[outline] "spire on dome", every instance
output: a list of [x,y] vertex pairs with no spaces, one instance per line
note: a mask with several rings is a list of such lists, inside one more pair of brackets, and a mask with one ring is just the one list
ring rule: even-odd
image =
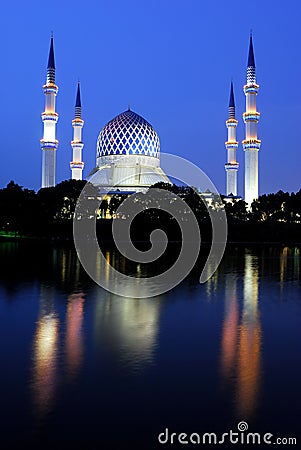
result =
[[251,31],[250,36],[249,50],[248,59],[248,67],[254,67],[255,69],[255,62],[253,46],[252,32]]
[[52,33],[51,37],[49,55],[48,59],[47,72],[47,77],[46,84],[55,84],[55,70],[54,51],[54,42],[53,35]]

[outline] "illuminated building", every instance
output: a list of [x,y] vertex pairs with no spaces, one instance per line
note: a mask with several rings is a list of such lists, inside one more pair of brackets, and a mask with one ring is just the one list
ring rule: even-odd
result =
[[235,117],[235,104],[234,97],[233,84],[231,81],[230,95],[228,111],[228,121],[227,119],[226,124],[228,131],[228,138],[225,144],[227,152],[227,163],[225,164],[226,176],[226,195],[237,197],[237,173],[239,165],[236,159],[236,152],[238,147],[238,143],[236,139],[236,130],[238,122]]
[[243,89],[246,97],[246,112],[242,115],[245,123],[245,138],[242,142],[245,154],[245,200],[249,207],[253,201],[253,200],[258,198],[258,155],[261,142],[257,136],[257,126],[260,115],[256,109],[256,97],[258,92],[259,86],[256,82],[256,71],[254,54],[252,37],[251,33],[250,38],[247,72],[247,82]]
[[44,127],[43,138],[40,140],[42,153],[42,183],[41,187],[43,188],[55,186],[56,180],[55,181],[56,167],[56,153],[58,142],[56,139],[56,124],[58,120],[58,115],[55,110],[55,102],[58,91],[58,87],[55,83],[55,71],[54,50],[53,35],[51,38],[48,62],[47,71],[46,83],[43,87],[45,98],[45,110],[42,114],[42,119]]
[[142,117],[129,109],[120,114],[107,123],[98,136],[97,145],[97,149],[96,168],[88,175],[88,182],[93,180],[93,184],[106,189],[109,194],[112,187],[122,193],[130,193],[143,191],[152,185],[159,182],[169,183],[169,179],[160,167],[160,143],[159,136],[151,125]]
[[[144,192],[151,186],[159,182],[170,183],[169,179],[160,166],[160,142],[159,137],[154,128],[142,117],[129,109],[108,122],[100,132],[97,140],[96,159],[96,166],[88,175],[87,180],[105,190],[107,194],[131,194],[135,192]],[[250,207],[253,200],[258,198],[258,155],[261,142],[257,136],[257,126],[260,115],[256,109],[256,98],[259,86],[256,82],[256,71],[252,35],[250,39],[247,72],[247,80],[244,90],[246,98],[246,111],[243,115],[245,126],[245,138],[242,142],[245,155],[245,200]],[[42,157],[42,188],[55,186],[56,160],[56,152],[58,144],[56,137],[56,124],[58,120],[58,115],[55,110],[55,103],[58,90],[55,79],[54,42],[51,36],[46,83],[43,87],[45,96],[45,111],[41,114],[44,127],[43,137],[41,141]],[[226,177],[226,193],[228,200],[238,199],[237,176],[239,165],[237,161],[237,154],[238,143],[236,139],[236,132],[238,121],[236,121],[233,82],[231,84],[227,123],[228,137],[226,142],[227,160],[225,165]],[[82,141],[82,130],[84,123],[81,116],[81,107],[80,86],[78,83],[75,110],[75,116],[72,122],[73,129],[72,152],[72,159],[70,166],[72,179],[81,180],[84,166],[82,155],[84,145]]]
[[75,107],[75,116],[72,122],[73,130],[73,140],[71,141],[71,145],[73,153],[72,158],[72,162],[70,162],[70,168],[72,172],[72,179],[78,180],[82,180],[82,173],[84,166],[82,159],[82,150],[84,146],[82,139],[82,130],[84,123],[81,116],[81,105],[80,86],[79,82],[77,88],[77,93]]

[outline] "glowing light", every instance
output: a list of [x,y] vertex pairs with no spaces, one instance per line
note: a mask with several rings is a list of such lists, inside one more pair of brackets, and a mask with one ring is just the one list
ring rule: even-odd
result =
[[81,363],[83,352],[82,322],[83,322],[84,293],[79,293],[77,294],[71,294],[68,298],[67,314],[66,333],[66,343],[67,369],[69,376],[74,377],[77,373],[79,369]]
[[38,413],[43,415],[48,412],[54,399],[56,384],[57,349],[58,333],[58,327],[59,323],[57,318],[52,312],[39,318],[38,324],[34,341],[34,353],[33,358],[34,362],[33,381],[33,389],[38,412]]

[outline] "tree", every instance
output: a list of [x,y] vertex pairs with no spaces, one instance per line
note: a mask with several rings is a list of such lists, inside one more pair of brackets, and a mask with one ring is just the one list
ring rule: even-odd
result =
[[34,219],[34,213],[35,207],[34,203],[35,195],[35,191],[26,189],[12,181],[10,181],[6,187],[0,190],[0,211],[1,209],[0,225],[1,229],[7,232],[12,232],[16,234],[23,234],[28,230],[33,223]]
[[246,202],[242,200],[234,200],[230,202],[224,200],[225,209],[228,221],[237,222],[244,222],[248,219],[248,215],[247,206]]

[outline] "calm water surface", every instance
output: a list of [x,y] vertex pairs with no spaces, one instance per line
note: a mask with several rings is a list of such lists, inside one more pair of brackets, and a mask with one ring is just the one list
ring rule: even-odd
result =
[[[0,386],[1,392],[0,415],[0,448],[5,450],[30,448],[49,449],[80,449],[84,450],[177,448],[175,445],[159,445],[157,436],[167,428],[172,432],[221,433],[236,429],[238,422],[245,420],[253,432],[269,432],[281,437],[299,437],[300,447],[301,397],[301,360],[300,356],[301,318],[300,248],[274,247],[254,248],[232,247],[228,249],[216,274],[204,285],[199,285],[197,276],[192,276],[170,292],[159,297],[145,299],[121,298],[108,293],[91,282],[81,268],[74,251],[68,248],[1,242],[0,247],[1,266],[0,275]],[[118,266],[126,263],[108,250],[105,256]],[[202,446],[182,444],[181,448],[197,448]]]

